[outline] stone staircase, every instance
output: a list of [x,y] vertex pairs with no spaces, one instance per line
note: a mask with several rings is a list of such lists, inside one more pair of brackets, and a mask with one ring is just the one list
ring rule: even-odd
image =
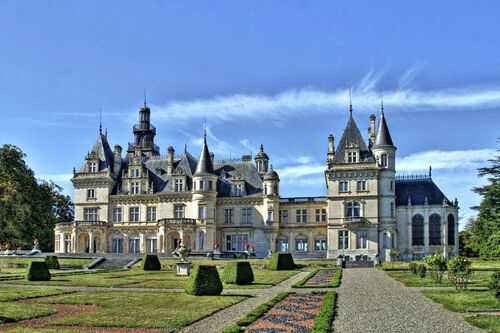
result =
[[102,269],[106,270],[125,269],[129,268],[134,264],[139,261],[140,261],[140,258],[128,258],[112,257],[108,257],[106,258],[100,258],[101,260],[94,262],[93,265],[89,266],[89,269]]
[[374,266],[374,261],[370,260],[360,260],[356,261],[344,261],[342,266],[345,268],[373,268]]

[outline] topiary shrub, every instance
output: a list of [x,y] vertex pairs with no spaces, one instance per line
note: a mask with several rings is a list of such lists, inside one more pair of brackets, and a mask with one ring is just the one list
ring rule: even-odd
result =
[[410,262],[408,267],[410,272],[416,275],[417,275],[417,267],[418,267],[417,263],[411,262]]
[[193,295],[220,295],[223,289],[223,286],[216,268],[215,266],[207,265],[196,265],[190,275],[185,289],[186,293]]
[[296,268],[292,255],[290,253],[286,253],[274,252],[276,253],[272,253],[272,255],[270,259],[268,264],[267,269],[272,270],[291,270]]
[[495,297],[499,302],[500,300],[500,271],[497,271],[493,273],[490,279],[489,287]]
[[444,273],[447,269],[447,262],[443,255],[439,254],[434,254],[428,256],[424,258],[424,260],[427,265],[429,274],[434,282],[437,283],[441,283]]
[[60,269],[60,265],[57,256],[52,256],[46,256],[45,258],[45,262],[46,262],[49,269],[55,269],[59,270]]
[[250,284],[254,281],[254,277],[252,269],[249,262],[245,261],[234,261],[228,263],[224,270],[222,277],[222,281],[230,284],[245,285]]
[[157,255],[151,254],[145,254],[142,260],[141,267],[142,270],[148,271],[152,271],[161,270],[161,264],[159,260]]
[[427,272],[427,268],[425,264],[417,264],[417,273],[418,277],[423,278],[425,277]]
[[48,281],[51,279],[51,275],[47,264],[46,262],[31,261],[29,265],[27,270],[26,279],[29,281]]
[[467,259],[463,257],[456,256],[449,260],[448,265],[448,277],[449,281],[453,283],[456,289],[462,289],[462,290],[466,289],[468,285],[472,279],[474,273],[471,267],[471,262]]

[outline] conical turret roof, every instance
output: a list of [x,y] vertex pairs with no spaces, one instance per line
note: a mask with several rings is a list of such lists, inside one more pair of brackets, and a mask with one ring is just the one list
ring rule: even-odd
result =
[[197,166],[194,175],[201,174],[212,174],[214,173],[214,169],[209,150],[207,145],[206,134],[204,136],[204,142],[201,151]]
[[374,145],[375,146],[393,146],[393,142],[386,122],[383,110],[382,111],[381,116]]

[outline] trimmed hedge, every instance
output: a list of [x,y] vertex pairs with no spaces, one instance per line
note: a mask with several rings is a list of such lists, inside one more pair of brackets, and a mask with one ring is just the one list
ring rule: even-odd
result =
[[253,270],[252,269],[249,262],[245,261],[238,261],[234,262],[229,262],[225,268],[222,277],[222,281],[226,283],[240,285],[246,285],[251,284],[254,280]]
[[51,275],[47,264],[45,261],[41,262],[37,261],[33,261],[29,264],[26,275],[26,279],[29,281],[48,281],[51,279]]
[[410,262],[408,268],[409,266],[409,271],[413,274],[417,275],[418,271],[417,273],[418,264],[414,262]]
[[45,257],[45,261],[47,264],[49,269],[54,269],[58,270],[60,269],[60,265],[57,256],[53,256],[51,255]]
[[339,287],[341,283],[342,275],[342,269],[340,268],[338,268],[335,273],[334,277],[332,279],[331,286],[334,287]]
[[490,282],[489,287],[492,293],[497,300],[500,301],[500,271],[497,271],[493,273],[490,279]]
[[149,271],[154,271],[161,270],[161,264],[157,255],[151,254],[145,254],[142,260],[141,267],[142,270]]
[[417,273],[418,277],[422,278],[426,277],[427,273],[427,268],[425,264],[418,264],[417,267]]
[[286,252],[287,253],[274,252],[276,253],[272,253],[272,255],[270,259],[268,264],[267,269],[272,270],[292,270],[296,268],[293,258],[291,254]]
[[220,295],[223,289],[223,286],[216,268],[216,266],[206,265],[196,265],[190,275],[185,289],[186,293],[193,295]]
[[331,291],[326,293],[324,301],[320,308],[319,312],[314,321],[314,325],[311,333],[326,333],[330,332],[332,322],[334,317],[335,311],[336,296],[337,296],[336,292]]

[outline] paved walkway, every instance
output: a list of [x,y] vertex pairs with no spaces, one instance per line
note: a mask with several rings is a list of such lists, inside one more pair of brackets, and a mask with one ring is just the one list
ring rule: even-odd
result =
[[370,332],[417,332],[474,333],[483,331],[470,325],[464,321],[460,314],[449,311],[438,304],[420,294],[420,290],[407,287],[394,280],[378,269],[370,268],[361,268],[357,269],[344,269],[341,285],[338,289],[337,308],[337,315],[333,324],[333,332],[343,333]]
[[268,301],[274,297],[278,293],[284,291],[290,291],[293,284],[299,281],[310,272],[301,272],[271,288],[265,289],[259,289],[257,295],[246,300],[229,307],[190,325],[180,330],[179,333],[197,333],[201,332],[206,333],[219,333],[228,326],[236,323],[241,318],[246,315],[249,311],[263,303]]

